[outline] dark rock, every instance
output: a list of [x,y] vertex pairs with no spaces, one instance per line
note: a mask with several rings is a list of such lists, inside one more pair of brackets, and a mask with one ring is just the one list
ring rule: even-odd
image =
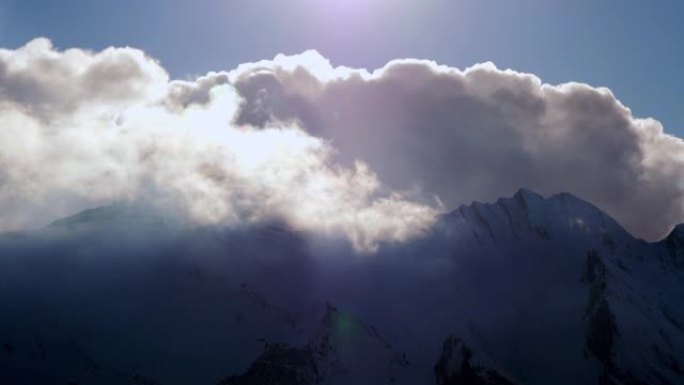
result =
[[230,376],[220,381],[217,385],[305,385],[320,384],[321,380],[314,353],[310,347],[296,348],[281,343],[273,344],[267,344],[264,351],[247,370],[244,374],[237,376]]
[[515,384],[495,370],[473,362],[474,353],[461,339],[451,336],[444,342],[441,355],[434,369],[437,385],[512,385]]

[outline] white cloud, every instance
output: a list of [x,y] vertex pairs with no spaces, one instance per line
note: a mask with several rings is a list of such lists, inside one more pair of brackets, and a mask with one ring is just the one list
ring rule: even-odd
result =
[[324,140],[305,133],[295,124],[274,123],[261,130],[248,130],[232,125],[241,100],[225,73],[212,73],[194,82],[171,81],[159,64],[138,50],[123,48],[92,52],[74,49],[59,52],[45,39],[36,39],[18,50],[0,50],[0,229],[9,230],[34,226],[83,208],[118,200],[143,200],[198,224],[239,225],[272,219],[284,220],[297,229],[347,236],[358,249],[372,250],[381,241],[402,241],[419,234],[434,221],[436,211],[429,206],[409,200],[405,194],[385,189],[371,170],[361,161],[345,168],[333,161],[334,148]]
[[545,194],[568,191],[595,202],[638,236],[653,240],[662,237],[677,223],[684,219],[684,141],[665,133],[657,120],[635,118],[608,89],[576,83],[547,85],[534,75],[499,69],[491,63],[478,64],[463,71],[421,60],[397,60],[376,71],[335,69],[324,59],[309,51],[304,55],[245,65],[230,73],[230,78],[244,99],[236,121],[239,125],[259,127],[279,122],[299,124],[312,134],[331,141],[339,151],[338,160],[348,165],[359,159],[367,162],[386,186],[402,190],[420,182],[425,192],[437,194],[448,208],[474,200],[490,200],[513,192],[520,187],[528,187]]
[[128,48],[110,48],[98,53],[94,53],[78,49],[71,49],[61,52],[53,49],[51,42],[44,38],[38,38],[15,50],[0,49],[0,102],[6,108],[17,108],[25,111],[34,117],[52,121],[64,117],[72,117],[77,114],[109,112],[160,96],[165,92],[168,79],[167,73],[153,60],[145,55],[142,51]]
[[565,190],[595,202],[640,237],[659,238],[684,217],[684,141],[667,134],[656,120],[635,118],[609,90],[576,83],[549,86],[535,76],[497,68],[489,62],[462,71],[428,61],[398,59],[375,71],[337,67],[313,51],[242,65],[229,72],[213,72],[192,81],[171,80],[158,62],[132,48],[112,48],[99,52],[54,49],[47,39],[37,39],[19,49],[0,51],[0,230],[32,227],[83,208],[123,199],[146,200],[199,224],[238,225],[271,219],[284,220],[298,229],[345,235],[360,249],[372,249],[381,241],[402,241],[420,233],[434,221],[438,207],[453,208],[472,199],[491,200],[525,186],[546,194]]

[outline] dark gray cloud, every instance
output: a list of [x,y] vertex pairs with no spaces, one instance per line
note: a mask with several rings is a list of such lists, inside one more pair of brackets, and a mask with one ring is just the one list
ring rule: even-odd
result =
[[164,105],[172,110],[181,111],[192,106],[207,106],[211,101],[211,90],[218,86],[224,85],[229,83],[229,78],[227,73],[210,73],[205,76],[200,77],[193,81],[187,81],[175,80],[170,83],[168,94],[163,100]]
[[236,89],[244,99],[236,120],[238,124],[260,127],[281,121],[296,122],[312,133],[327,139],[339,150],[338,159],[347,164],[358,159],[368,163],[386,186],[403,190],[419,183],[425,193],[437,195],[449,209],[471,200],[490,200],[511,193],[520,187],[528,187],[545,194],[568,191],[590,200],[606,210],[636,235],[650,239],[662,237],[675,224],[684,220],[684,143],[678,138],[665,134],[659,122],[651,119],[637,119],[609,90],[576,83],[549,86],[533,75],[501,70],[490,64],[477,65],[464,71],[437,65],[431,62],[410,60],[395,61],[371,74],[364,70],[332,69],[325,59],[311,60],[309,51],[305,64],[296,65],[298,57],[280,57],[272,62],[243,67],[232,74]]

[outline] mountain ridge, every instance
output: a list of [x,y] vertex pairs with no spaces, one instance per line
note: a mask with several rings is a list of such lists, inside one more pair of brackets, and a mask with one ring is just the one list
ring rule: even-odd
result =
[[260,225],[250,229],[194,229],[187,231],[146,225],[147,211],[114,205],[72,216],[43,231],[58,231],[59,237],[0,237],[0,313],[10,315],[0,319],[0,383],[144,384],[223,383],[250,384],[284,375],[295,380],[281,384],[460,384],[573,385],[579,383],[603,385],[675,384],[684,382],[684,271],[681,226],[663,241],[650,243],[636,239],[594,205],[566,193],[545,198],[527,189],[513,195],[490,203],[473,202],[441,216],[435,227],[423,237],[403,244],[385,244],[372,255],[355,255],[352,247],[316,240],[282,226]]
[[[544,232],[543,226],[538,227],[530,221],[530,210],[539,209],[540,206],[557,205],[572,205],[576,207],[583,207],[585,212],[595,211],[595,220],[602,222],[603,226],[620,233],[625,233],[636,240],[655,244],[663,242],[671,238],[677,239],[684,238],[684,223],[677,224],[663,239],[652,241],[647,241],[635,236],[597,206],[590,202],[568,192],[561,192],[545,197],[530,189],[522,187],[509,197],[502,197],[492,202],[484,202],[476,201],[458,206],[453,210],[438,215],[441,220],[455,215],[472,216],[481,222],[484,218],[482,210],[492,210],[496,207],[504,212],[514,237],[516,232],[527,231],[535,232],[542,237],[549,237]],[[138,204],[130,202],[115,202],[108,205],[95,207],[82,210],[70,215],[53,220],[47,227],[52,228],[76,227],[88,224],[103,224],[123,219],[130,221],[146,222],[150,226],[170,224],[167,218],[156,213],[150,204]],[[517,207],[522,208],[527,215],[524,223],[515,222],[510,212]],[[484,224],[485,228],[490,226],[489,222]]]

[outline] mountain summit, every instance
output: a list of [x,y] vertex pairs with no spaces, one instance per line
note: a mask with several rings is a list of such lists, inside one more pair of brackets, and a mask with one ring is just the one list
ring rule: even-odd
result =
[[580,233],[586,236],[608,236],[625,240],[631,237],[617,222],[593,205],[567,193],[558,194],[546,199],[536,193],[526,189],[521,189],[511,198],[502,198],[493,203],[482,203],[476,202],[461,207],[444,217],[444,221],[451,227],[450,232],[467,236],[471,235],[476,242],[499,242],[537,238],[551,240],[555,235],[565,237]]

